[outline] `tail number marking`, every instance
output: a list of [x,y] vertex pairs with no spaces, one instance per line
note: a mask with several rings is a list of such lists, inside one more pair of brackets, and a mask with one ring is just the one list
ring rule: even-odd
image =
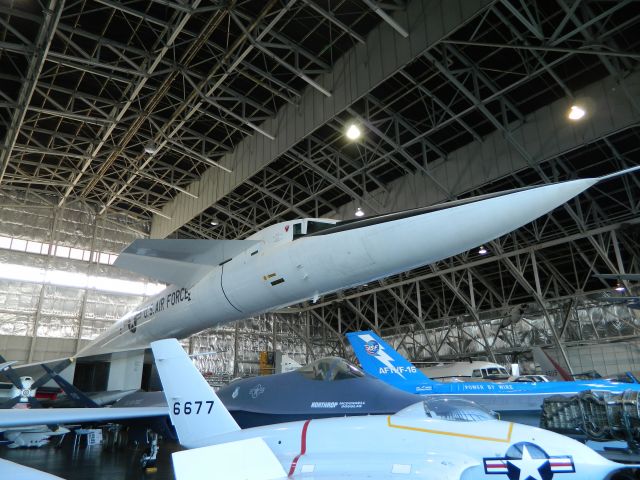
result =
[[200,414],[203,404],[205,404],[205,409],[207,408],[206,405],[208,405],[208,409],[206,414],[210,414],[215,401],[210,400],[208,401],[188,401],[183,404],[180,402],[173,402],[173,414],[178,415],[182,414],[187,415],[196,414],[196,415]]
[[386,374],[392,373],[398,374],[409,373],[416,373],[418,369],[414,366],[393,366],[389,367],[379,367],[379,374]]

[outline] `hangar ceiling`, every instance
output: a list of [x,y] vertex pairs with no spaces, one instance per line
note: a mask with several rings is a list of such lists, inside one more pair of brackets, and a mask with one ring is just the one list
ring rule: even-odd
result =
[[[3,202],[37,201],[59,207],[80,201],[97,214],[141,222],[153,237],[242,238],[274,222],[309,216],[351,217],[358,206],[372,214],[513,187],[605,174],[636,164],[640,146],[639,3],[635,1],[553,0],[548,2],[459,0],[455,1],[292,0],[250,1],[12,1],[0,3],[0,194]],[[489,257],[472,252],[298,309],[338,332],[365,326],[393,333],[407,323],[421,330],[463,318],[479,326],[487,317],[498,318],[520,305],[535,305],[539,314],[569,299],[575,305],[612,286],[592,274],[638,270],[638,176],[605,182],[553,214],[489,245]],[[563,115],[572,101],[584,102],[590,113],[582,124],[569,125]],[[365,128],[364,138],[353,145],[344,140],[345,125],[353,119]],[[476,331],[486,352],[497,331]],[[573,339],[598,336],[596,327],[585,333],[577,321]],[[635,323],[614,334],[637,335]]]

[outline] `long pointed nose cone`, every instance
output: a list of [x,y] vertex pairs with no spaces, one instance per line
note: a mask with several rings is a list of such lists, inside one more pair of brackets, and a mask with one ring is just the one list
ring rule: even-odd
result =
[[583,179],[532,188],[450,207],[398,220],[365,227],[362,240],[366,252],[376,266],[372,270],[386,270],[385,275],[396,273],[434,262],[471,249],[514,230],[551,211],[595,184],[599,179]]

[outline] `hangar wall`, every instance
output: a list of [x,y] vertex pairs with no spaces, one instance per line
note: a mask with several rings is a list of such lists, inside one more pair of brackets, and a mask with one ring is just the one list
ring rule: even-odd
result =
[[[604,305],[600,304],[572,306],[567,317],[566,303],[547,307],[548,319],[533,307],[527,305],[523,314],[507,325],[503,317],[483,320],[483,327],[498,361],[508,364],[518,359],[525,366],[530,363],[530,345],[547,346],[556,346],[548,321],[553,324],[555,331],[561,333],[561,339],[575,373],[595,369],[604,376],[640,367],[640,352],[635,343],[599,343],[637,339],[637,330],[640,326],[640,318],[636,311],[619,304]],[[450,320],[448,325],[426,330],[413,330],[386,338],[401,353],[414,361],[436,361],[428,347],[432,345],[440,345],[438,360],[452,360],[460,357],[461,350],[469,358],[489,359],[482,343],[478,324],[468,316]],[[562,359],[561,353],[556,351],[556,359]],[[622,347],[622,345],[636,345],[635,347]]]
[[260,356],[262,352],[273,352],[274,348],[284,353],[297,362],[303,365],[313,360],[326,356],[334,355],[345,356],[343,345],[319,322],[314,323],[307,315],[284,315],[276,313],[269,313],[229,325],[207,330],[189,338],[189,353],[205,355],[195,357],[194,361],[200,370],[206,374],[211,382],[218,384],[239,377],[258,375],[260,371]]
[[56,358],[75,353],[82,344],[98,335],[132,307],[142,301],[145,296],[101,291],[99,286],[91,282],[91,277],[108,278],[137,282],[149,281],[111,266],[116,254],[131,241],[142,236],[143,232],[134,230],[126,221],[97,217],[81,204],[75,203],[62,209],[53,205],[49,208],[33,208],[25,198],[24,203],[1,206],[0,211],[0,261],[3,265],[0,286],[0,348],[7,358],[25,361],[35,361],[47,358]]
[[569,360],[575,373],[587,372],[593,370],[597,371],[604,377],[610,376],[630,371],[640,371],[640,342],[635,341],[617,343],[592,345],[568,348],[567,352]]

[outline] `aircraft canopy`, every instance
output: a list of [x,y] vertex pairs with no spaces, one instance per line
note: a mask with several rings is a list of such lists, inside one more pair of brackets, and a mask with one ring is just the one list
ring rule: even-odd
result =
[[396,416],[409,417],[432,418],[436,419],[460,422],[477,422],[497,419],[495,412],[488,410],[472,401],[462,399],[444,398],[435,398],[431,399],[426,399],[421,402],[417,403],[405,408],[397,413]]
[[335,381],[363,377],[364,373],[359,368],[343,359],[338,357],[326,357],[317,360],[297,370],[300,373],[307,379],[325,381]]

